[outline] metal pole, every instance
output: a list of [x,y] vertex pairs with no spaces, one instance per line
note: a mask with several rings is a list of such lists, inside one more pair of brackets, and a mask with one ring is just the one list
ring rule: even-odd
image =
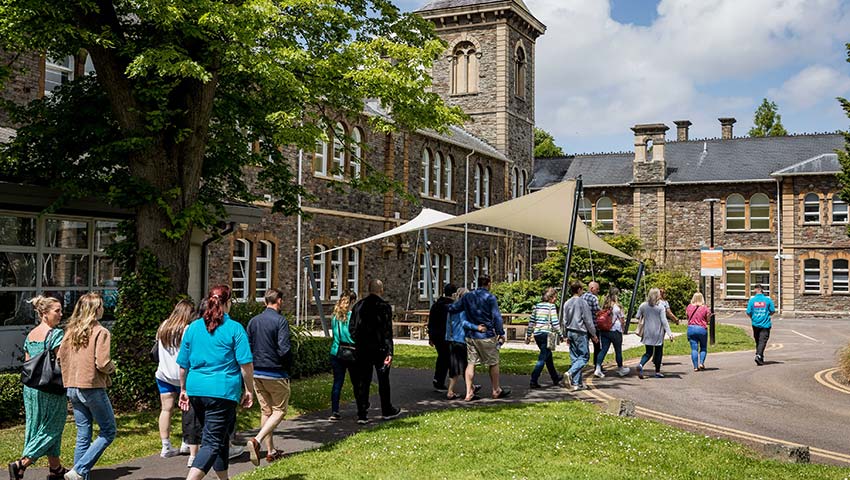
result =
[[[715,345],[715,312],[714,314],[715,306],[715,278],[713,275],[710,280],[711,296],[711,303],[710,305],[711,311],[709,335],[710,344]],[[715,245],[714,230],[714,206],[715,202],[710,202],[710,247],[713,251]]]
[[[299,212],[297,219],[297,235],[296,258],[301,258],[302,254],[302,218],[301,214],[302,200],[302,196],[299,194],[297,199]],[[296,324],[300,325],[301,311],[301,276],[296,267]],[[297,179],[299,187],[302,185],[303,153],[303,149],[299,149],[298,164],[298,172]]]
[[310,268],[310,259],[313,257],[308,255],[303,257],[305,266],[309,272],[308,278],[310,283],[317,309],[319,314],[320,320],[325,337],[329,337],[330,335],[329,329],[323,311],[323,307],[318,289],[316,284],[315,277]]
[[645,265],[643,261],[640,261],[638,271],[636,276],[635,283],[631,298],[627,318],[626,316],[625,334],[628,334],[629,329],[631,320],[634,316],[635,310],[635,305],[638,293],[640,282],[644,272]]
[[573,250],[575,235],[576,224],[579,220],[579,205],[582,189],[582,178],[580,174],[575,180],[575,187],[573,211],[572,213],[569,234],[566,258],[565,259],[565,270],[562,285],[559,313],[563,310],[563,306],[567,299],[567,287],[570,271],[570,267]]
[[[426,273],[425,278],[425,286],[429,304],[429,308],[434,302],[433,297],[432,270],[430,248],[430,244],[428,238],[428,230],[423,228],[423,236]],[[437,278],[439,278],[438,274]]]
[[[468,272],[468,223],[464,223],[464,287],[469,289]],[[476,152],[473,150],[466,156],[465,169],[465,199],[464,214],[469,213],[469,163],[470,157]]]

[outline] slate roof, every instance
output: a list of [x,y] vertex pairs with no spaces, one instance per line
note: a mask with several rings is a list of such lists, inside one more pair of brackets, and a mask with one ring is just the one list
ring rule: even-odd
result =
[[[480,5],[499,2],[504,0],[431,0],[416,11],[420,12],[433,10]],[[530,11],[523,0],[513,0],[513,2],[525,10]]]
[[[837,171],[837,157],[833,152],[844,147],[844,137],[839,134],[807,134],[776,137],[692,140],[681,142],[670,141],[665,144],[665,158],[667,165],[666,183],[674,184],[714,183],[760,181],[773,181],[773,175],[810,174],[829,174]],[[546,161],[536,160],[531,188],[541,188],[554,182],[550,178],[561,169],[566,172],[560,180],[569,179],[581,174],[586,186],[628,185],[632,182],[634,153],[617,153],[613,154],[581,155],[560,159],[561,167]]]
[[530,182],[528,188],[533,190],[543,188],[546,186],[562,181],[565,177],[571,163],[576,156],[567,156],[565,157],[543,158],[535,158],[534,167],[534,171]]
[[[443,134],[430,129],[420,129],[416,131],[423,135],[483,154],[500,160],[507,161],[507,157],[488,143],[469,132],[457,126],[449,126],[447,133]],[[387,120],[392,120],[389,113],[381,106],[379,102],[370,100],[365,103],[364,110],[364,114],[371,116],[380,116]]]

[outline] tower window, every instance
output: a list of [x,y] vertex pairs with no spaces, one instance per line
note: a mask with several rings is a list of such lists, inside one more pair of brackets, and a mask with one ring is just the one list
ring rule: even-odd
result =
[[527,71],[527,64],[526,55],[523,46],[518,46],[515,56],[515,94],[516,96],[524,99],[526,97]]
[[465,41],[457,44],[454,49],[452,57],[452,93],[457,94],[478,93],[478,84],[479,68],[478,53],[474,45],[471,42]]

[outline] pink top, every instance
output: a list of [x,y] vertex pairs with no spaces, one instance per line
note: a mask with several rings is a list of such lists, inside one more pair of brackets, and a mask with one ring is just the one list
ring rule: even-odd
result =
[[688,325],[698,326],[703,328],[707,328],[708,323],[711,313],[709,308],[704,305],[696,305],[690,304],[686,309],[686,313],[688,320]]

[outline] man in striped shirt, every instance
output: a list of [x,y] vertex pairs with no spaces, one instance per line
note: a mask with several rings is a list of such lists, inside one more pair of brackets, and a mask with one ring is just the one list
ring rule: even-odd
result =
[[[600,309],[598,298],[600,287],[599,283],[595,281],[591,281],[588,285],[587,291],[581,296],[586,302],[590,308],[591,314],[593,319],[594,327],[596,327],[596,316]],[[593,365],[597,365],[597,357],[601,350],[600,346],[598,342],[592,342],[592,355]]]

